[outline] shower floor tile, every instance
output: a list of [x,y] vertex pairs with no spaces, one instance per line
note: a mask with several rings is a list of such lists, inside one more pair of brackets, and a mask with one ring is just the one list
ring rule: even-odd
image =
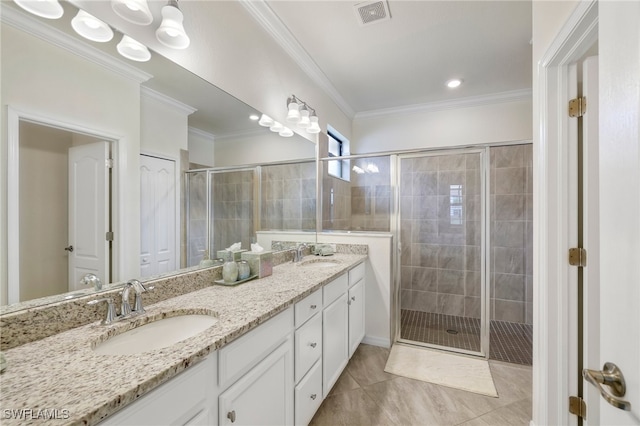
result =
[[[480,320],[476,318],[468,318],[432,313],[407,310],[402,309],[401,314],[401,339],[473,351],[480,351]],[[532,365],[532,325],[490,320],[490,359],[525,365]]]

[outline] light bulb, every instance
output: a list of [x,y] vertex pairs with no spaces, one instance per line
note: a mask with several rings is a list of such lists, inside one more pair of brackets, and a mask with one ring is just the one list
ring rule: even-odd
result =
[[302,108],[300,112],[301,116],[299,121],[297,124],[299,128],[305,129],[310,126],[309,112],[306,108]]
[[71,24],[72,28],[80,35],[92,41],[99,42],[108,42],[113,38],[114,34],[110,27],[106,24],[83,10],[79,10],[76,16],[72,19]]
[[265,114],[262,114],[258,123],[261,126],[266,127],[270,127],[274,122],[274,120],[272,118]]
[[129,22],[139,25],[148,25],[152,23],[153,17],[147,3],[147,0],[111,0],[111,5],[114,12],[119,16]]
[[128,59],[139,62],[146,62],[151,58],[151,54],[147,48],[143,45],[137,41],[126,35],[123,35],[123,38],[117,46],[117,51],[123,56]]
[[177,1],[173,0],[163,7],[161,12],[163,17],[162,23],[156,32],[157,39],[165,46],[176,49],[184,49],[188,47],[190,43],[190,40],[183,26],[183,21],[184,17],[177,4]]
[[15,0],[15,3],[23,9],[37,16],[48,19],[57,19],[63,16],[64,10],[57,0],[40,0],[36,1],[32,0]]
[[318,117],[314,114],[309,118],[310,122],[310,123],[306,130],[309,133],[313,134],[320,133],[321,129],[318,123]]
[[271,125],[269,129],[273,132],[278,133],[284,130],[284,126],[280,123],[276,121],[274,121],[272,125]]
[[284,127],[279,133],[280,136],[285,137],[289,137],[293,136],[294,132],[289,128],[288,127]]
[[291,102],[288,106],[288,113],[286,119],[287,122],[296,123],[300,121],[301,115],[299,109],[299,105],[295,102]]

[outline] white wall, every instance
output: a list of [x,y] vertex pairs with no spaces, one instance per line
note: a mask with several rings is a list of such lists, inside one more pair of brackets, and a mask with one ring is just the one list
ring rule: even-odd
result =
[[154,155],[179,161],[180,150],[188,150],[188,119],[189,111],[172,103],[171,99],[143,90],[140,103],[140,149],[142,153]]
[[[116,222],[117,235],[139,235],[139,181],[138,176],[140,141],[140,98],[139,83],[114,73],[36,38],[2,23],[1,44],[2,57],[1,68],[1,85],[2,122],[4,127],[7,122],[7,106],[92,130],[99,134],[119,135],[117,165],[120,179],[117,183],[116,193],[120,207],[126,206],[126,215],[121,215]],[[7,156],[7,134],[3,128],[0,167],[0,221],[1,225],[0,240],[0,304],[6,303],[7,271],[7,194],[6,190]],[[137,256],[139,249],[138,238],[130,243],[124,244],[117,260],[117,267],[123,279],[136,276],[138,271]]]
[[351,153],[355,154],[399,150],[460,146],[508,141],[532,140],[532,100],[518,100],[477,106],[404,113],[379,114],[373,113],[358,115],[353,124],[353,138],[351,142]]
[[263,164],[271,162],[305,159],[315,159],[315,144],[296,135],[289,138],[282,137],[265,129],[265,131],[254,134],[234,137],[216,138],[214,145],[215,167],[254,164]]
[[194,128],[189,128],[188,137],[188,148],[189,162],[212,168],[214,165],[215,154],[214,145],[215,141],[213,135]]

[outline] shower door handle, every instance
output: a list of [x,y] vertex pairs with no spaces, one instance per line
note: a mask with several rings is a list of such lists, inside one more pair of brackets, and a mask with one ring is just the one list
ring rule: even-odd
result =
[[[614,363],[606,362],[601,371],[595,370],[583,369],[583,378],[598,389],[601,395],[608,403],[617,408],[627,411],[631,411],[631,402],[621,399],[626,393],[626,386],[623,374],[619,368]],[[610,389],[605,390],[605,386]]]

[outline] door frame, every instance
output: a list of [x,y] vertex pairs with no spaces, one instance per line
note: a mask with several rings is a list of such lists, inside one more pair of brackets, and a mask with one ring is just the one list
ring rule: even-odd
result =
[[598,8],[596,0],[586,0],[579,3],[538,64],[538,90],[537,107],[540,112],[539,122],[534,124],[534,132],[538,132],[538,143],[534,142],[534,224],[534,272],[534,313],[533,394],[533,424],[577,424],[577,417],[569,414],[568,397],[576,394],[578,381],[577,366],[577,284],[577,268],[569,266],[567,259],[568,249],[577,245],[576,205],[577,195],[577,157],[572,154],[572,149],[567,142],[570,130],[569,118],[566,112],[569,89],[569,66],[579,60],[598,38]]
[[179,269],[183,267],[181,263],[182,256],[181,251],[181,222],[182,224],[181,209],[182,183],[181,179],[182,173],[182,165],[180,159],[173,156],[157,153],[146,149],[140,151],[140,156],[146,156],[168,161],[173,161],[175,165],[174,170],[175,196],[175,239],[174,244],[176,269]]
[[[122,235],[121,228],[121,221],[118,214],[120,203],[118,154],[126,140],[121,136],[102,130],[98,130],[74,123],[67,122],[36,111],[20,109],[7,105],[7,157],[6,161],[7,175],[7,251],[7,304],[19,302],[20,286],[20,278],[19,267],[20,263],[19,246],[19,220],[20,216],[19,205],[19,148],[20,138],[19,125],[21,120],[45,126],[82,134],[110,141],[114,166],[112,170],[111,191],[112,230],[118,235]],[[122,238],[116,238],[112,245],[111,260],[113,266],[111,281],[115,282],[119,276],[119,253],[123,253],[124,242]]]

